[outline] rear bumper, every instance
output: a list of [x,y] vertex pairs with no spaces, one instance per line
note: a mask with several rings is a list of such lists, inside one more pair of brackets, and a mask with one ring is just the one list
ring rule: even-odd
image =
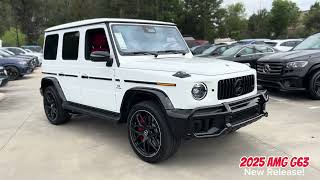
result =
[[266,111],[266,103],[269,98],[266,91],[260,91],[257,95],[251,97],[228,103],[224,103],[220,105],[207,107],[202,107],[191,110],[180,110],[182,109],[167,110],[168,122],[173,133],[176,137],[189,138],[204,138],[217,137],[226,134],[257,121],[263,117],[269,115]]
[[258,84],[264,87],[274,88],[283,90],[288,91],[302,91],[306,90],[304,86],[303,79],[304,78],[296,76],[278,77],[270,77],[259,75],[258,76]]

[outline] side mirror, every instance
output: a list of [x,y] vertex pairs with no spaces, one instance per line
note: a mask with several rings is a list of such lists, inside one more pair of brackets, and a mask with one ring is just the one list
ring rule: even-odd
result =
[[241,54],[237,54],[236,56],[237,58],[243,56]]
[[110,56],[110,53],[106,51],[95,51],[91,53],[90,56],[90,60],[94,62],[106,62],[106,64],[108,67],[112,66],[113,62],[113,60]]

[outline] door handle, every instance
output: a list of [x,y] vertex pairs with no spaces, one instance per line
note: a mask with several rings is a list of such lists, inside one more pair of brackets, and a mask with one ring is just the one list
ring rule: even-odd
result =
[[86,74],[82,74],[81,77],[81,78],[88,79],[90,77]]

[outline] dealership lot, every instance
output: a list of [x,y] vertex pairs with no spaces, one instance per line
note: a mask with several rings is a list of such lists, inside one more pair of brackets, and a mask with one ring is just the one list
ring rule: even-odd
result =
[[[0,90],[5,96],[0,103],[0,171],[1,179],[102,179],[217,179],[258,179],[253,177],[244,176],[244,170],[239,168],[239,159],[244,156],[311,156],[311,167],[305,170],[305,176],[292,176],[270,177],[274,179],[320,179],[320,102],[311,100],[301,93],[295,93],[271,92],[271,98],[268,105],[269,117],[244,128],[233,134],[214,139],[184,141],[176,155],[167,161],[156,165],[147,164],[136,157],[128,143],[126,126],[114,124],[107,121],[80,115],[75,116],[70,123],[60,126],[53,126],[47,122],[42,105],[42,98],[39,92],[41,76],[41,68],[31,75],[25,77],[20,80],[12,82]],[[271,179],[267,175],[257,178],[260,179]]]

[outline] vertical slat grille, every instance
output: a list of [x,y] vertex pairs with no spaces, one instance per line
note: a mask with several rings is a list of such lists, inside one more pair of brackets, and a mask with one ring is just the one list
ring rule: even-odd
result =
[[228,79],[218,81],[218,99],[220,100],[232,98],[247,94],[253,91],[254,89],[255,82],[254,75],[248,75],[250,76],[246,76]]

